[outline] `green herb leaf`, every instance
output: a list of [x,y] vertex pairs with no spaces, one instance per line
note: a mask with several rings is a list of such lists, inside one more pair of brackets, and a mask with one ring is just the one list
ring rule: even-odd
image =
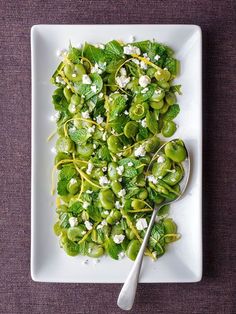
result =
[[122,114],[115,119],[110,122],[109,123],[110,126],[118,133],[122,133],[125,125],[129,120],[129,116],[127,115]]
[[78,64],[81,62],[81,58],[82,54],[80,49],[72,47],[70,47],[68,54],[68,56],[67,56],[69,60],[73,63]]
[[174,85],[170,87],[170,91],[174,92],[175,94],[175,92],[179,94],[180,95],[182,95],[181,89],[182,85]]
[[110,120],[113,120],[117,118],[118,117],[120,113],[124,111],[126,107],[126,99],[124,95],[119,95],[121,96],[116,97],[113,101],[110,107],[111,111],[110,112]]
[[57,186],[57,191],[58,195],[63,196],[68,195],[69,193],[67,189],[67,181],[66,179],[62,179],[58,181]]
[[[93,73],[89,75],[92,81],[92,83],[90,84],[83,84],[82,81],[78,82],[75,83],[75,87],[77,91],[82,97],[82,94],[85,98],[85,100],[87,100],[91,98],[95,95],[99,93],[102,89],[103,85],[103,81],[100,75],[96,73]],[[96,87],[96,92],[91,89],[92,85]]]
[[68,103],[65,97],[63,92],[63,88],[61,87],[57,89],[56,89],[53,94],[52,97],[52,102],[54,105],[55,110],[60,111],[67,111],[68,105]]
[[78,144],[82,144],[86,143],[86,142],[91,136],[91,135],[87,130],[83,128],[79,129],[70,128],[68,133],[72,141],[73,141]]
[[143,91],[145,89],[141,88],[140,89],[140,90],[136,96],[135,95],[134,102],[136,103],[140,103],[145,101],[152,97],[152,96],[154,93],[156,86],[155,84],[150,84],[147,86],[147,90],[144,94]]
[[107,57],[111,59],[121,59],[123,56],[123,49],[121,45],[120,45],[118,41],[114,40],[112,40],[106,44],[105,49],[104,51]]
[[83,52],[83,56],[90,60],[90,62],[95,63],[100,63],[104,62],[105,58],[105,56],[103,50],[87,43],[85,43]]
[[75,202],[69,207],[68,212],[70,212],[75,216],[82,212],[83,210],[82,203],[77,201]]
[[120,244],[116,244],[113,240],[114,239],[108,238],[107,238],[105,242],[105,245],[106,251],[111,258],[118,260],[119,256],[119,254],[122,250],[122,248]]
[[90,205],[86,210],[90,218],[91,218],[95,221],[98,222],[102,220],[101,214],[99,208],[93,205]]

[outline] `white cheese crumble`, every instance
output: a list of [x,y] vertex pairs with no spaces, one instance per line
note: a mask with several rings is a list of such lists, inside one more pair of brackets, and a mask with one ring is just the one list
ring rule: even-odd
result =
[[120,86],[118,87],[124,88],[130,81],[130,77],[122,76],[117,76],[116,79],[116,83]]
[[87,209],[90,204],[89,202],[85,201],[84,200],[82,207],[85,209]]
[[54,121],[53,122],[58,120],[60,117],[60,113],[57,111],[54,115],[50,116],[50,121]]
[[[97,227],[97,229],[102,229],[103,227],[103,226],[107,225],[107,224],[106,220],[103,220]],[[109,212],[108,213],[109,215]]]
[[154,183],[152,184],[156,184],[157,183],[157,179],[152,175],[148,175],[150,176],[147,176],[148,181]]
[[70,184],[74,184],[78,182],[77,181],[75,178],[71,178],[69,182]]
[[94,166],[93,165],[91,162],[89,162],[87,168],[86,173],[90,175]]
[[91,68],[91,73],[96,73],[101,74],[103,71],[102,70],[96,62],[94,66],[94,67]]
[[74,103],[70,103],[68,107],[68,109],[71,113],[75,113],[76,111],[76,107]]
[[107,171],[107,167],[105,165],[103,168],[102,166],[102,171],[105,172]]
[[141,69],[142,69],[146,70],[148,66],[147,65],[143,60],[140,62],[140,65]]
[[127,76],[127,73],[125,68],[123,67],[121,67],[120,72],[121,76]]
[[141,156],[141,157],[145,156],[146,153],[145,148],[145,147],[141,145],[142,146],[140,146],[134,150],[134,156],[137,157]]
[[102,92],[98,94],[98,96],[100,99],[103,98],[103,93]]
[[165,162],[165,158],[162,156],[161,156],[157,159],[157,163],[161,163]]
[[146,119],[145,117],[142,121],[141,119],[141,123],[142,127],[146,128],[147,126]]
[[133,163],[132,162],[128,162],[127,166],[128,165],[130,167],[134,166],[133,165]]
[[81,114],[82,118],[87,119],[91,118],[90,117],[89,112],[87,111],[83,111],[85,112],[81,112]]
[[85,260],[81,263],[84,265],[88,265],[88,261],[89,263],[88,259]]
[[89,85],[93,82],[92,81],[88,75],[87,74],[83,74],[82,79],[82,83],[88,85]]
[[106,215],[109,215],[109,211],[105,210],[107,211],[104,211],[105,216]]
[[99,115],[99,116],[96,117],[96,121],[99,125],[100,124],[104,121],[104,118]]
[[102,176],[99,178],[99,182],[101,186],[104,186],[110,183],[110,182],[106,176]]
[[88,132],[91,134],[95,132],[95,125],[92,126],[88,128]]
[[140,86],[145,88],[151,81],[151,79],[146,75],[142,75],[139,79],[139,84]]
[[94,192],[91,190],[87,190],[86,193],[88,194],[92,194]]
[[116,167],[116,170],[119,175],[122,175],[124,171],[124,166],[120,165],[122,166]]
[[96,93],[97,89],[95,85],[91,85],[91,91],[95,93]]
[[60,83],[64,85],[66,84],[63,79],[59,76],[56,76],[56,80],[55,78],[56,83]]
[[118,181],[121,182],[122,182],[122,178],[119,178]]
[[102,136],[103,141],[106,141],[107,137],[107,132],[104,132]]
[[87,230],[91,230],[93,226],[93,224],[91,222],[87,221],[85,221],[84,224]]
[[130,55],[135,54],[140,55],[141,53],[140,49],[137,47],[130,45],[128,45],[123,48],[124,54]]
[[123,207],[122,206],[119,201],[116,201],[115,204],[115,208],[119,209]]
[[132,58],[132,62],[138,65],[139,65],[140,61],[139,63],[139,60],[134,58],[133,60]]
[[150,58],[149,58],[147,53],[143,53],[143,57],[147,59],[148,60],[150,60]]
[[99,48],[103,50],[104,48],[105,50],[105,45],[100,43],[93,45],[97,48]]
[[75,72],[74,74],[73,72],[72,77],[75,78],[76,76]]
[[161,57],[157,54],[154,58],[157,62],[160,58]]
[[121,234],[117,235],[115,235],[114,234],[113,239],[116,244],[118,244],[122,243],[125,238],[125,236]]
[[150,89],[147,87],[142,90],[141,91],[142,94],[144,94]]
[[124,112],[125,115],[129,115],[129,113],[126,109]]
[[97,145],[95,144],[93,144],[93,148],[96,149],[97,147]]
[[148,227],[147,222],[145,218],[141,218],[137,220],[136,223],[136,228],[141,231],[142,230],[146,229]]
[[75,217],[70,217],[69,219],[69,223],[71,227],[74,227],[78,225],[78,219]]
[[121,189],[118,193],[118,197],[124,197],[126,194],[126,190],[125,189]]

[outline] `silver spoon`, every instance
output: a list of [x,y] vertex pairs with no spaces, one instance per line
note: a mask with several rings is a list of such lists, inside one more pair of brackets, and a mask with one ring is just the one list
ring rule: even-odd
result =
[[[175,202],[181,198],[186,188],[189,179],[190,169],[190,159],[188,151],[186,147],[187,157],[184,162],[181,163],[184,169],[184,176],[180,183],[181,195],[180,193],[179,197],[172,201],[166,201],[160,204],[155,206],[152,214],[151,219],[144,238],[138,254],[130,272],[121,290],[117,301],[117,305],[124,310],[129,310],[132,308],[134,301],[141,267],[144,253],[148,242],[149,238],[155,219],[157,213],[159,209],[165,205]],[[168,142],[160,147],[153,157],[149,165],[148,170],[154,160],[154,159],[158,154],[164,147]],[[178,139],[175,139],[170,141],[171,142]]]

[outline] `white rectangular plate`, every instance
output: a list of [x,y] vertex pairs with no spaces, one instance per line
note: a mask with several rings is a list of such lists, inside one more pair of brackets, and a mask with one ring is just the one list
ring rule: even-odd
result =
[[179,127],[175,136],[183,139],[190,150],[192,161],[191,178],[184,198],[172,205],[170,215],[176,222],[182,237],[179,241],[169,245],[166,254],[155,262],[145,257],[139,282],[195,282],[200,280],[202,275],[202,95],[201,60],[202,48],[201,29],[194,25],[37,25],[32,27],[31,34],[32,60],[32,196],[31,219],[31,274],[33,280],[47,282],[79,282],[114,283],[124,282],[133,263],[127,258],[117,261],[105,256],[97,265],[91,258],[87,265],[82,264],[86,257],[70,257],[59,247],[58,238],[54,235],[52,230],[55,219],[54,199],[50,194],[51,172],[54,156],[51,150],[55,142],[47,143],[46,138],[55,128],[55,122],[49,121],[54,112],[51,97],[54,88],[49,81],[59,62],[55,51],[68,47],[70,40],[74,46],[84,42],[99,43],[105,43],[112,39],[120,39],[128,43],[130,35],[134,35],[137,41],[148,39],[155,39],[170,46],[181,63],[181,73],[176,82],[182,85],[183,95],[179,97],[181,112],[176,120]]

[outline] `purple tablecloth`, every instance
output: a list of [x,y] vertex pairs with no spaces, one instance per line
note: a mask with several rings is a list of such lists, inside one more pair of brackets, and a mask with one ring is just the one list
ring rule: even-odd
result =
[[30,144],[31,99],[30,54],[30,29],[33,24],[140,23],[184,23],[201,25],[203,33],[203,83],[204,95],[203,99],[204,143],[203,207],[204,249],[204,275],[201,283],[191,284],[139,284],[136,302],[132,312],[136,314],[147,313],[175,314],[184,313],[188,314],[235,313],[233,294],[233,281],[235,274],[236,247],[235,243],[236,201],[235,181],[236,175],[236,160],[235,156],[236,146],[236,87],[235,82],[236,60],[235,41],[236,19],[235,1],[206,1],[202,0],[184,1],[162,1],[158,0],[138,1],[131,0],[127,1],[90,0],[86,1],[32,0],[0,0],[0,96],[1,192],[0,223],[0,313],[41,313],[69,313],[122,313],[115,304],[121,285],[115,284],[49,284],[32,282],[30,275]]

